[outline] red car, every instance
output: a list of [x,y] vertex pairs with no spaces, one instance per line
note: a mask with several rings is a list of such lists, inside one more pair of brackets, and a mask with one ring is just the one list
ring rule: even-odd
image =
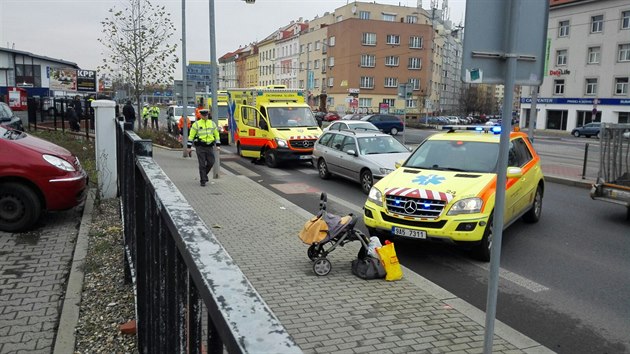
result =
[[16,130],[0,127],[0,231],[13,232],[23,231],[35,224],[44,210],[50,211],[65,210],[76,206],[83,202],[86,196],[87,174],[83,169],[77,157],[64,148],[49,142]]
[[335,121],[341,119],[341,117],[335,112],[329,112],[324,116],[324,120],[330,122]]

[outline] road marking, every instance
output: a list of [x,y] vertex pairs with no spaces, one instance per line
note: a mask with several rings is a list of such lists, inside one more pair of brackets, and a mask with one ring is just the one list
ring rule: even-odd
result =
[[265,173],[274,176],[286,176],[291,174],[292,173],[283,170],[270,168],[265,169]]
[[312,168],[301,168],[303,169],[298,169],[296,170],[302,173],[311,175],[316,174],[318,174],[318,171],[316,169]]
[[[535,293],[551,290],[549,288],[534,281],[502,268],[499,268],[499,276],[504,279],[529,290]],[[484,264],[475,263],[468,260],[468,264],[469,263],[474,265],[487,271],[489,271],[489,264],[484,263]]]
[[259,174],[251,170],[244,167],[237,162],[231,161],[222,162],[224,161],[220,162],[227,167],[237,172],[237,174],[242,175],[249,177],[256,177],[260,176]]

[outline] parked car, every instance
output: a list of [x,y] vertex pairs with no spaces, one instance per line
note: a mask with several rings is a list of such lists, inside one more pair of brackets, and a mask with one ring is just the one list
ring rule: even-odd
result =
[[327,131],[319,138],[315,144],[312,156],[314,164],[317,168],[321,179],[327,179],[332,175],[337,175],[361,183],[361,187],[364,193],[368,194],[375,180],[381,179],[395,169],[395,163],[406,159],[410,155],[410,151],[393,137],[379,132],[341,131]]
[[365,116],[366,116],[365,114],[355,113],[353,114],[349,114],[345,115],[340,119],[343,120],[359,120]]
[[324,117],[324,121],[331,122],[338,120],[342,119],[341,118],[336,112],[331,112],[333,111],[326,113]]
[[575,128],[572,130],[571,134],[576,137],[585,136],[590,138],[592,136],[599,138],[601,122],[590,122],[592,123],[588,123],[583,126]]
[[[183,106],[170,105],[167,109],[167,124],[168,132],[174,134],[179,134],[178,123],[183,114]],[[191,123],[191,124],[196,121],[195,112],[196,107],[189,106],[187,108],[187,116]]]
[[373,124],[380,130],[384,132],[392,135],[396,135],[404,129],[403,123],[397,116],[384,114],[372,114],[360,119],[364,121],[367,121]]
[[22,122],[20,118],[16,116],[9,106],[5,103],[0,102],[0,125],[11,128],[17,130],[22,131],[24,130]]
[[83,169],[77,157],[65,149],[52,143],[13,129],[0,127],[0,230],[8,232],[16,232],[25,230],[33,226],[45,210],[50,211],[65,210],[76,206],[84,201],[86,194],[87,174]]
[[367,131],[371,130],[379,132],[379,129],[371,123],[359,120],[349,120],[345,121],[341,120],[332,123],[327,127],[322,130],[327,131],[351,130],[360,130]]

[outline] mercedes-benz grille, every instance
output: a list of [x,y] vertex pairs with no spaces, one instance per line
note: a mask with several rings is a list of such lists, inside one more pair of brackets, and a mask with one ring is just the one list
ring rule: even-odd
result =
[[397,214],[415,217],[430,218],[437,218],[442,212],[447,202],[441,200],[413,198],[402,196],[386,195],[386,207],[389,212]]
[[309,148],[313,148],[316,140],[290,140],[290,145],[292,148],[301,149]]

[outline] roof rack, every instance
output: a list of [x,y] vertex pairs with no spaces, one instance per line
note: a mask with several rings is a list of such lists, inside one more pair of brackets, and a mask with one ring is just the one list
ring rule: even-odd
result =
[[501,133],[501,126],[482,126],[462,125],[454,126],[448,125],[442,126],[442,130],[448,130],[447,134],[448,133],[453,133],[457,131],[475,131],[488,133],[499,134]]

